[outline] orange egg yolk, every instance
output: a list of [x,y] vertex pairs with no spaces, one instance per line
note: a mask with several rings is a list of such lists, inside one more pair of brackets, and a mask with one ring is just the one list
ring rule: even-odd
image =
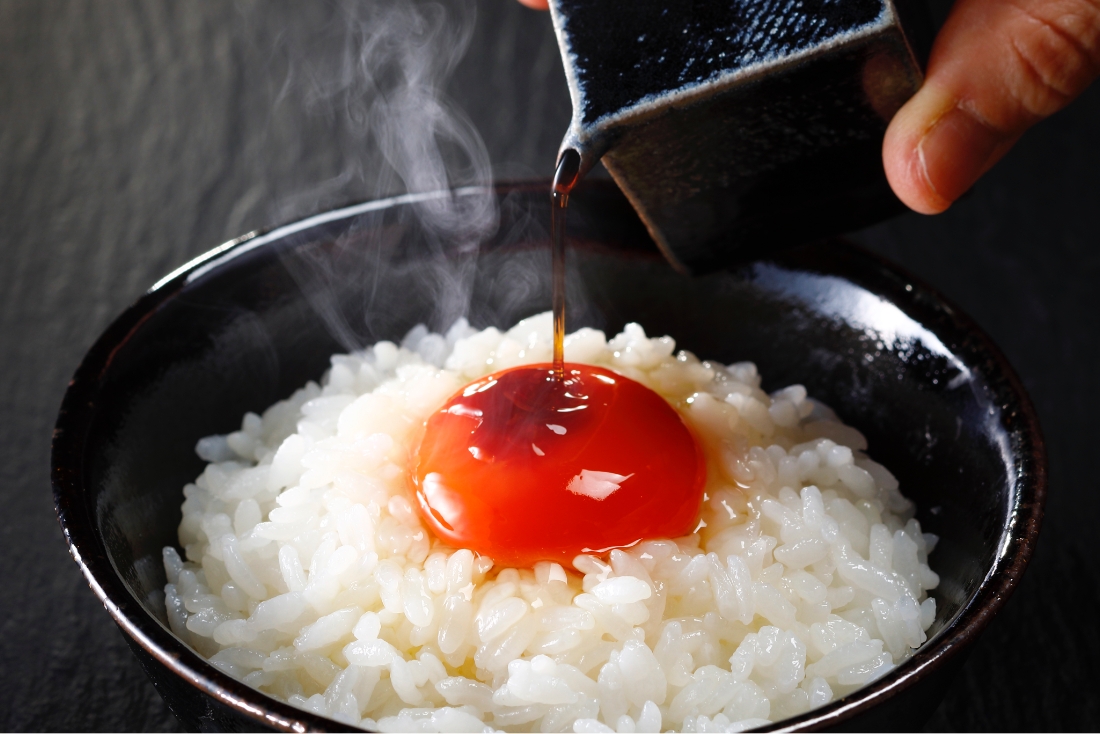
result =
[[412,480],[419,510],[432,530],[452,546],[469,548],[507,566],[524,567],[546,559],[570,566],[576,554],[601,554],[649,538],[674,537],[690,533],[696,524],[706,476],[705,461],[695,438],[678,413],[661,396],[637,382],[600,367],[566,363],[563,378],[556,378],[549,363],[500,371],[467,386],[427,420]]

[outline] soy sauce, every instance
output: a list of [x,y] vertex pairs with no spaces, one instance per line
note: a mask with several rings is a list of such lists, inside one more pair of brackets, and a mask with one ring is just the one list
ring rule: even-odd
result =
[[421,516],[437,535],[457,547],[467,547],[508,566],[528,566],[543,560],[569,565],[579,553],[602,554],[648,538],[677,537],[693,530],[706,478],[706,464],[701,450],[682,418],[665,399],[640,383],[600,367],[564,362],[566,214],[571,193],[579,177],[580,155],[568,149],[559,158],[551,192],[553,362],[503,370],[468,385],[428,419],[411,480]]
[[566,220],[569,196],[579,177],[580,157],[576,150],[567,149],[559,158],[551,190],[552,290],[553,334],[553,362],[555,375],[560,379],[564,374],[565,295]]

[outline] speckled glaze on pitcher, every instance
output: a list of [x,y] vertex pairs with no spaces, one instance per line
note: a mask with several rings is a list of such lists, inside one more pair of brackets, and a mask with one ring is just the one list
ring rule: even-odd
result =
[[932,34],[923,0],[665,0],[551,0],[551,10],[572,97],[573,117],[561,149],[576,149],[582,156],[582,175],[601,158],[671,262],[682,271],[703,272],[778,245],[816,239],[870,224],[902,210],[886,181],[879,153],[888,120],[922,83],[922,59]]

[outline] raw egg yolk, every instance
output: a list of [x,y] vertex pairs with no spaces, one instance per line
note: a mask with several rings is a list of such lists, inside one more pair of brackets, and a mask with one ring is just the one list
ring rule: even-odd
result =
[[660,396],[640,383],[599,367],[566,363],[563,377],[555,377],[551,364],[540,364],[501,371],[468,385],[427,420],[412,480],[420,512],[437,535],[453,546],[471,549],[507,566],[524,567],[546,559],[569,566],[578,553],[600,554],[650,538],[675,537],[690,533],[696,523],[706,477],[706,464],[697,442],[679,414]]

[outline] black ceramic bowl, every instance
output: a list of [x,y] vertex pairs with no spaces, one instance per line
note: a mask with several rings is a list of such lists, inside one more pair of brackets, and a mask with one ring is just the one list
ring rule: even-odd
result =
[[[176,716],[190,729],[341,729],[339,724],[275,701],[216,670],[168,632],[163,603],[162,547],[175,543],[183,486],[204,468],[193,450],[198,437],[236,430],[245,411],[259,411],[325,371],[330,354],[383,339],[397,339],[419,321],[439,328],[464,311],[475,326],[505,326],[548,307],[547,185],[500,187],[501,226],[478,253],[440,241],[415,215],[425,197],[406,197],[344,209],[222,246],[164,279],[114,322],[85,357],[64,399],[54,436],[52,473],[57,511],[73,556]],[[628,321],[640,321],[650,333],[674,335],[679,346],[720,362],[755,360],[770,390],[799,381],[868,437],[871,454],[900,477],[903,491],[918,503],[921,526],[942,537],[931,562],[943,581],[936,591],[937,618],[924,647],[887,677],[828,706],[782,723],[789,728],[915,729],[933,712],[969,644],[981,632],[1018,582],[1036,542],[1045,488],[1045,454],[1035,415],[1019,382],[997,349],[971,321],[930,289],[873,256],[840,241],[811,245],[736,269],[692,279],[675,274],[662,260],[623,197],[610,185],[592,184],[575,193],[571,210],[570,330],[587,324],[614,333]]]

